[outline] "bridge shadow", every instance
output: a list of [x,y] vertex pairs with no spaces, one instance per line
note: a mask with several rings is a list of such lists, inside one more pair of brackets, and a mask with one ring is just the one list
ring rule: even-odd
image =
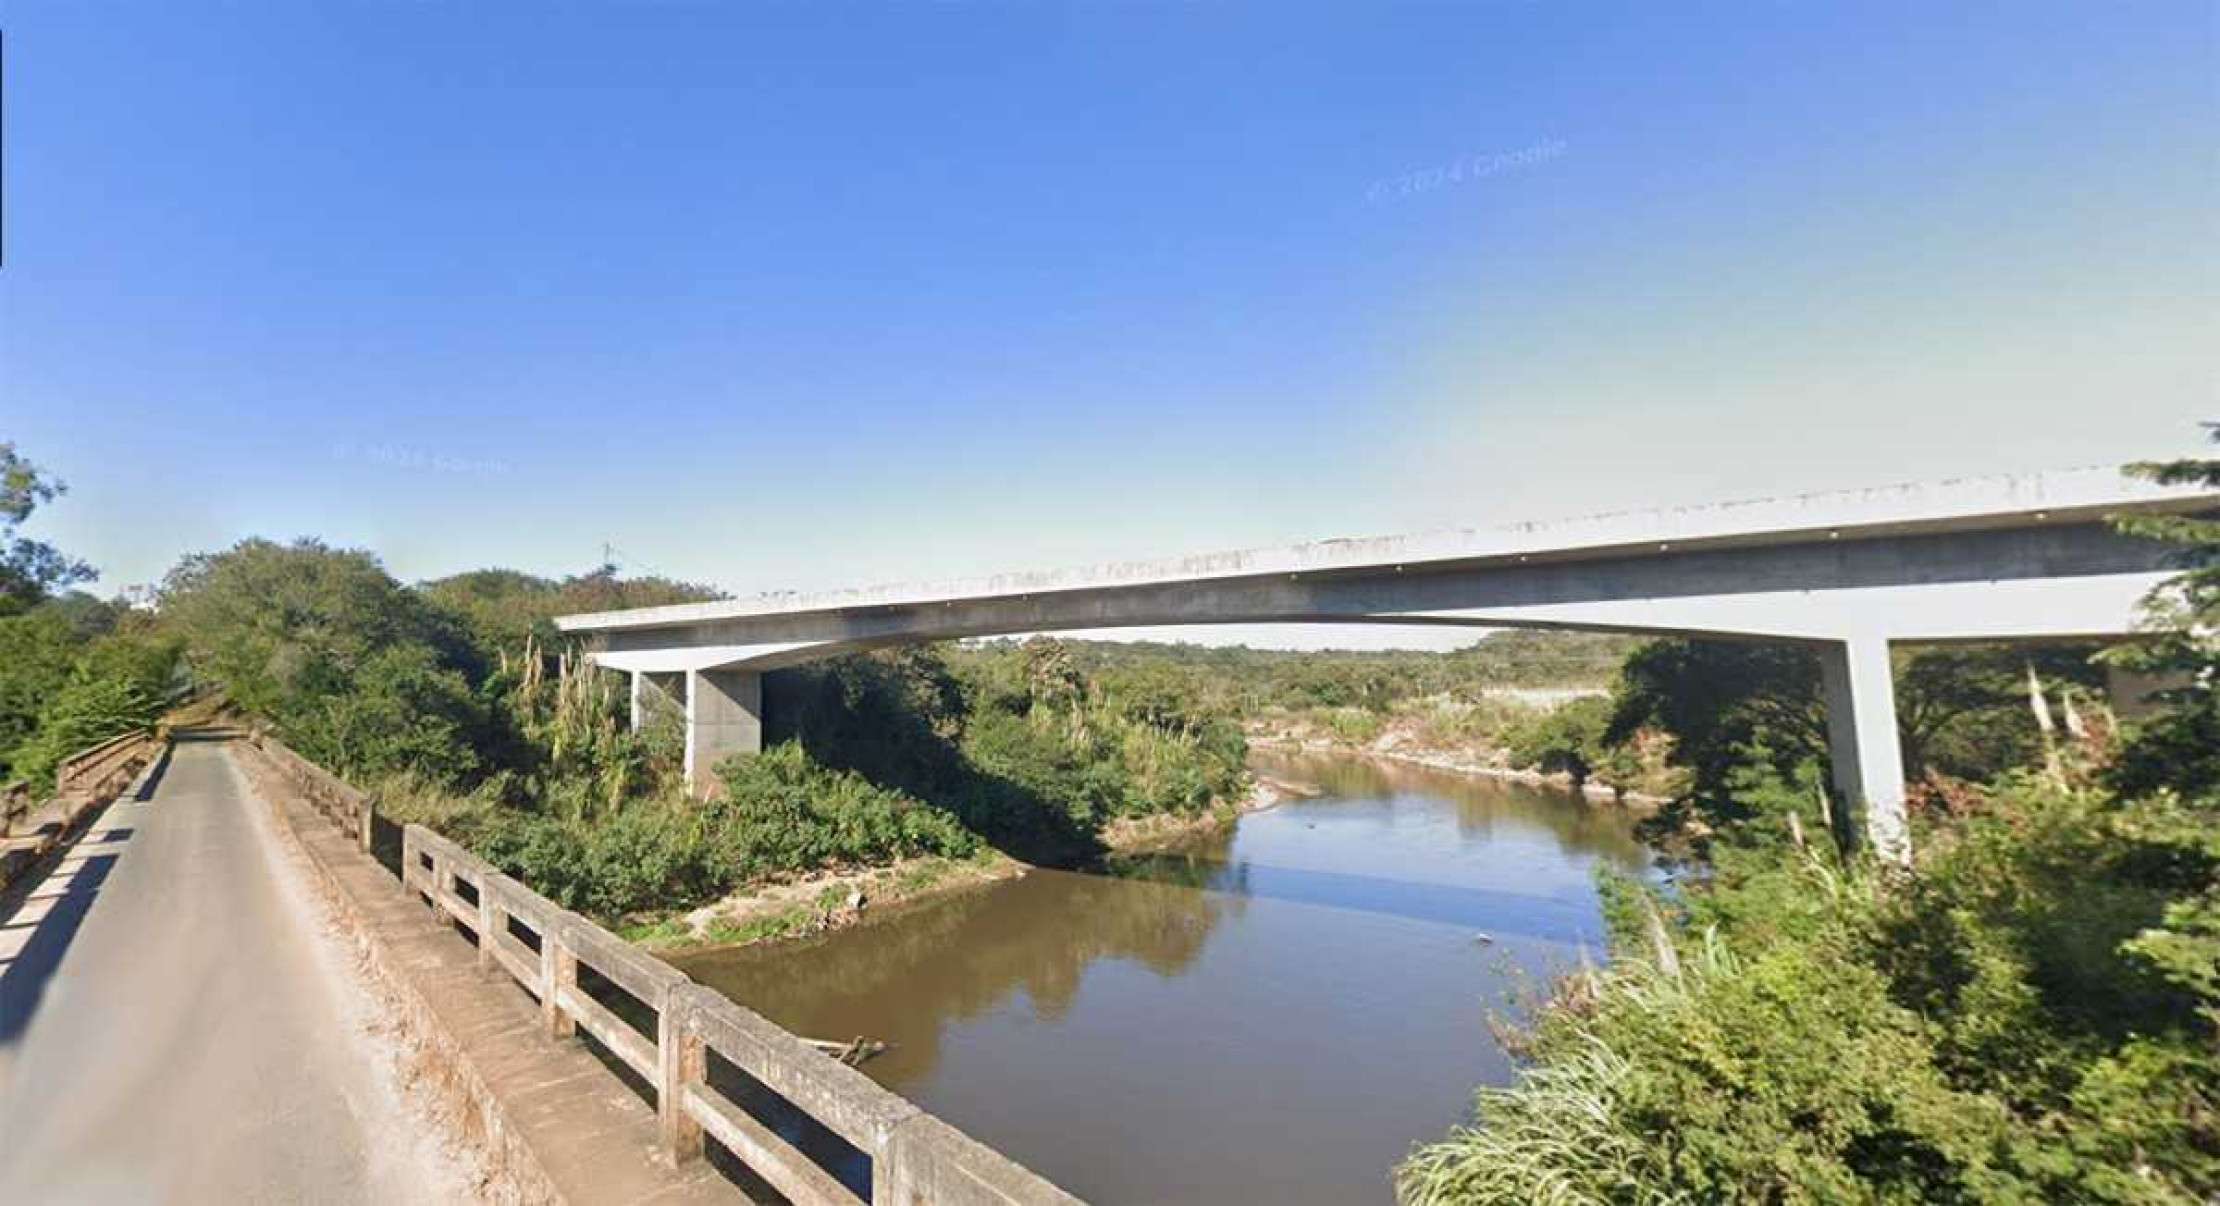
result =
[[25,885],[0,897],[0,1048],[14,1044],[35,1014],[45,990],[121,856],[121,848],[135,833],[131,828],[92,829],[60,851],[46,871],[28,876]]
[[132,803],[150,803],[171,764],[174,746],[169,743],[164,743],[153,764],[147,768],[137,789],[128,795]]

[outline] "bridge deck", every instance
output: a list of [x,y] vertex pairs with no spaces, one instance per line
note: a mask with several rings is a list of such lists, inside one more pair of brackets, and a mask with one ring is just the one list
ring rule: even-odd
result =
[[472,1196],[460,1164],[444,1154],[429,1124],[407,1110],[369,1027],[376,1010],[315,905],[303,872],[274,837],[270,815],[252,800],[223,747],[186,742],[113,806],[49,873],[0,913],[0,1201],[461,1201]]

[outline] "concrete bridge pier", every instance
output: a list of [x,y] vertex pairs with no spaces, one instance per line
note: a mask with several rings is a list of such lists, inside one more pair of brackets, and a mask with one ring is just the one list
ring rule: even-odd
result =
[[730,754],[760,752],[762,745],[762,703],[761,674],[755,671],[723,669],[685,671],[685,778],[695,795],[705,797],[716,791],[715,764]]
[[1822,683],[1835,794],[1847,811],[1853,836],[1861,829],[1879,856],[1892,863],[1909,864],[1910,846],[1905,811],[1905,786],[1888,639],[1880,635],[1864,634],[1821,645]]

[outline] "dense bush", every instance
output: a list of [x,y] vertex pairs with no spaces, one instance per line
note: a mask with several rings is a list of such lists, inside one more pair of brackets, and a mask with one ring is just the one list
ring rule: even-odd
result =
[[1176,702],[1183,710],[1251,716],[1275,709],[1298,712],[1347,708],[1383,714],[1407,703],[1442,698],[1469,704],[1485,701],[1491,691],[1507,687],[1601,687],[1612,681],[1636,638],[1614,635],[1547,631],[1505,631],[1446,654],[1414,651],[1296,651],[1138,642],[1062,641],[1076,667],[1093,678],[1111,674],[1146,685],[1151,696]]
[[848,769],[931,802],[992,843],[1031,861],[1074,862],[1099,853],[1101,830],[1115,820],[1166,813],[1195,814],[1235,795],[1244,784],[1246,744],[1233,718],[1187,690],[1188,680],[1150,668],[1098,663],[1093,670],[1064,641],[1041,639],[970,647],[915,647],[856,656],[774,673],[766,678],[767,739],[794,739],[822,764]]
[[1593,777],[1622,788],[1630,786],[1642,770],[1631,740],[1615,742],[1608,739],[1613,703],[1604,697],[1585,697],[1536,713],[1509,727],[1503,737],[1512,767],[1536,769],[1544,773],[1567,775],[1577,786]]
[[273,721],[291,746],[344,774],[363,775],[409,769],[461,786],[479,771],[478,750],[497,746],[496,719],[473,688],[487,670],[459,623],[392,579],[369,553],[333,549],[310,539],[287,545],[252,539],[222,553],[189,556],[166,577],[160,596],[161,621],[184,642],[188,664],[199,682],[222,689],[240,708]]
[[928,854],[963,857],[979,849],[979,839],[948,813],[899,791],[875,785],[856,773],[823,768],[796,744],[784,744],[755,755],[729,758],[717,768],[723,793],[701,807],[701,817],[714,836],[714,867],[727,882],[735,885],[773,875],[832,866],[861,866]]
[[2220,1079],[2215,1073],[2210,962],[2179,976],[2160,957],[2172,902],[2204,892],[2220,862],[2211,816],[2189,816],[2177,802],[2123,804],[2102,793],[2021,781],[1983,796],[1983,812],[1928,832],[1916,878],[1896,882],[1870,865],[1843,867],[1823,844],[1802,852],[1726,849],[1714,883],[1690,893],[1667,959],[1640,931],[1621,934],[1614,969],[1571,977],[1529,1035],[1531,1067],[1515,1087],[1480,1092],[1475,1126],[1416,1153],[1399,1177],[1404,1199],[1415,1202],[1758,1200],[1791,1201],[2199,1201],[2220,1190]]
[[22,615],[0,616],[0,783],[18,776],[19,748],[38,730],[40,714],[69,679],[82,645],[63,615],[42,607]]
[[[33,658],[30,675],[17,668],[0,672],[0,681],[35,682],[36,695],[24,701],[37,706],[27,733],[6,756],[9,776],[24,778],[42,790],[52,787],[55,771],[63,759],[87,747],[129,731],[151,729],[176,691],[177,646],[174,641],[142,632],[119,632],[79,645],[59,646],[67,670],[57,680],[50,677],[53,666],[43,658]],[[0,624],[37,620],[39,612]]]
[[783,744],[757,755],[730,758],[718,768],[722,793],[699,803],[678,794],[628,803],[590,819],[497,810],[463,817],[483,855],[563,904],[607,919],[699,905],[745,885],[826,869],[881,864],[924,855],[966,857],[979,851],[980,840],[948,813],[901,792],[873,785],[858,775],[821,766],[794,744]]

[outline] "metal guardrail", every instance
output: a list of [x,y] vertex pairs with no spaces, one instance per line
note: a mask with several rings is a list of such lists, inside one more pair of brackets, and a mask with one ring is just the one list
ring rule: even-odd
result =
[[[654,1090],[665,1152],[677,1164],[701,1159],[711,1137],[766,1183],[796,1203],[870,1203],[874,1206],[1062,1206],[1079,1200],[767,1020],[588,920],[555,904],[422,824],[402,829],[400,873],[403,888],[473,935],[481,967],[508,975],[538,1000],[548,1035],[567,1039],[582,1029]],[[712,1053],[863,1153],[871,1162],[871,1196],[862,1198],[769,1125],[710,1082]],[[310,802],[370,852],[380,822],[373,799],[265,735],[250,740]],[[655,1015],[653,1039],[581,987],[580,969],[588,969],[630,996]]]

